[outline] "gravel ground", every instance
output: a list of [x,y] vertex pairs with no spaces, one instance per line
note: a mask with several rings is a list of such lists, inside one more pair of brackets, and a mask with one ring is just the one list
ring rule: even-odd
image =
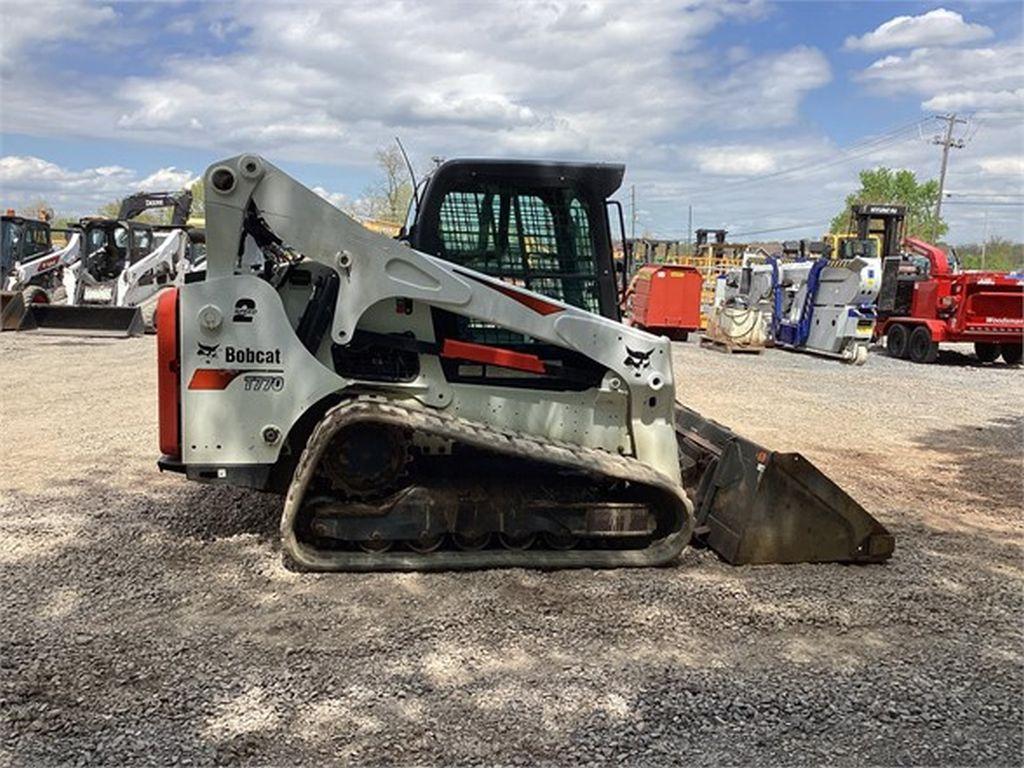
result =
[[0,337],[3,449],[0,453],[0,764],[474,764],[902,764],[1021,765],[1024,748],[1021,370],[973,365],[955,353],[928,367],[873,356],[863,368],[782,352],[735,357],[676,344],[680,398],[772,447],[804,451],[897,534],[897,554],[887,566],[728,567],[707,552],[688,551],[674,567],[652,570],[376,575],[306,575],[282,569],[275,532],[280,500],[249,492],[200,486],[156,473],[154,340],[75,340],[6,335]]

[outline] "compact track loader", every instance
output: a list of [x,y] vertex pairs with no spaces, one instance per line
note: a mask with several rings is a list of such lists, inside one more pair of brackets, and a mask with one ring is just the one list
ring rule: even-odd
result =
[[426,183],[404,243],[370,231],[258,156],[246,154],[217,163],[206,172],[207,269],[162,295],[157,309],[161,467],[195,480],[277,491],[285,495],[281,529],[284,554],[293,566],[314,570],[408,570],[518,566],[538,568],[648,566],[670,563],[695,536],[733,563],[821,561],[880,562],[894,550],[891,534],[800,455],[773,453],[675,403],[670,341],[620,324],[606,202],[621,182],[622,166],[455,161],[442,165]]

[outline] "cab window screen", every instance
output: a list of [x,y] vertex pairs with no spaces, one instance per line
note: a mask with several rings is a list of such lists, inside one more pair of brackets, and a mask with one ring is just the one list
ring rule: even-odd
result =
[[493,188],[471,191],[454,190],[447,193],[440,208],[439,232],[442,250],[442,258],[592,312],[599,312],[599,295],[590,220],[585,205],[568,190],[525,192]]

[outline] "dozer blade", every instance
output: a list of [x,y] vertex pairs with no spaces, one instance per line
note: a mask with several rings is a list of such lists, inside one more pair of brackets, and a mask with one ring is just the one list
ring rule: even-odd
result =
[[888,559],[894,551],[894,537],[864,508],[800,454],[772,452],[677,403],[676,426],[683,475],[694,502],[696,522],[695,537],[731,564],[826,562],[875,563]]
[[39,304],[33,304],[26,311],[19,330],[45,334],[118,337],[130,337],[143,335],[145,328],[141,310],[136,307],[89,306],[74,306]]
[[0,293],[0,330],[5,331],[11,331],[18,330],[25,312],[24,300],[21,292],[17,291],[4,291]]

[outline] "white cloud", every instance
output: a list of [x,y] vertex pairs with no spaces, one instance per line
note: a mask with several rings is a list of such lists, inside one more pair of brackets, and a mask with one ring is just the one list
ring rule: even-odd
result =
[[998,176],[1009,176],[1016,177],[1019,182],[1024,181],[1024,157],[1019,156],[998,156],[985,158],[980,161],[980,167],[987,174]]
[[171,166],[159,169],[145,178],[138,182],[138,190],[143,191],[170,191],[182,189],[190,186],[200,178],[188,170],[180,169]]
[[[1018,41],[975,48],[918,48],[905,55],[889,55],[873,63],[856,77],[875,93],[901,99],[912,94],[922,97],[922,110],[966,113],[969,124],[957,126],[955,137],[965,139],[965,147],[952,151],[947,182],[951,189],[986,189],[999,194],[1020,194],[1022,181],[1021,158],[1024,154],[1020,127],[1024,121],[1024,51]],[[937,147],[927,142],[941,127],[935,125],[913,151],[919,157],[912,166],[926,178],[936,178],[938,169]],[[964,232],[963,239],[978,238],[977,222],[968,215],[975,209],[967,205],[950,208],[947,214],[952,224],[951,235],[955,238]],[[1001,233],[1016,239],[1024,238],[1020,209],[1014,205],[992,210],[992,217],[1002,216]]]
[[781,127],[791,125],[795,120],[801,100],[807,93],[828,83],[831,79],[831,70],[827,59],[819,49],[805,46],[799,46],[777,54],[770,54],[746,61],[738,66],[719,84],[711,88],[708,96],[712,103],[708,115],[722,128],[733,126],[756,127]]
[[[90,72],[86,89],[74,68],[39,53],[67,38],[52,36],[38,48],[4,49],[18,67],[4,70],[0,131],[62,138],[72,136],[196,148],[213,156],[256,150],[284,168],[291,161],[344,169],[319,174],[320,193],[333,203],[355,207],[375,150],[399,134],[417,163],[430,156],[519,156],[627,162],[628,184],[637,183],[644,225],[666,234],[686,235],[677,222],[690,194],[707,189],[709,174],[725,178],[730,192],[699,200],[697,225],[732,224],[741,231],[820,216],[827,222],[859,169],[877,162],[911,167],[927,178],[936,175],[936,147],[916,139],[829,170],[747,188],[739,179],[834,156],[836,150],[816,127],[801,123],[802,105],[833,77],[825,54],[810,45],[772,51],[761,44],[731,48],[715,34],[758,18],[765,12],[761,0],[650,0],[640,13],[626,13],[612,0],[527,0],[513,10],[455,0],[410,5],[396,0],[350,0],[343,9],[330,4],[223,3],[176,7],[149,20],[151,34],[189,35],[137,74]],[[1005,42],[974,50],[948,49],[949,31],[926,48],[882,59],[858,77],[875,94],[901,96],[912,94],[936,109],[947,99],[950,108],[1014,109],[1002,103],[1020,88],[1021,55]],[[16,194],[38,189],[55,207],[86,211],[136,189],[165,162],[142,169],[102,168],[26,170]],[[1015,127],[984,127],[968,151],[954,153],[950,175],[977,190],[986,173],[979,160],[1021,154],[1010,138]],[[75,31],[109,24],[109,8],[68,0]],[[142,36],[139,5],[117,5],[118,40]],[[95,54],[100,35],[78,40],[82,56]],[[213,35],[224,41],[195,53]],[[357,166],[359,182],[341,182]]]
[[51,0],[3,0],[0,4],[0,72],[5,76],[18,76],[16,65],[20,57],[26,55],[39,56],[45,49],[45,44],[65,44],[90,37],[99,28],[115,26],[118,16],[110,6],[91,3],[86,0],[66,0],[62,3]]
[[917,16],[897,16],[864,35],[846,37],[844,48],[873,52],[886,50],[958,45],[984,40],[993,37],[993,31],[984,25],[966,22],[960,13],[940,8]]
[[703,151],[698,158],[698,164],[701,172],[722,175],[733,175],[746,176],[762,174],[776,169],[776,162],[775,157],[771,152],[731,147],[721,147]]
[[964,91],[942,92],[922,103],[922,109],[942,112],[948,112],[983,109],[1000,110],[1012,110],[1024,112],[1024,88],[1019,88],[1015,90]]
[[142,178],[136,171],[120,166],[103,166],[73,170],[34,156],[9,155],[0,157],[0,195],[8,206],[16,208],[41,198],[63,215],[91,213],[102,205],[137,191],[177,190],[196,178],[192,172],[171,167],[160,169]]
[[37,157],[12,155],[0,157],[0,183],[6,191],[16,186],[41,188],[51,184],[58,184],[66,187],[91,183],[111,179],[120,179],[129,177],[132,173],[128,169],[118,166],[105,166],[79,172],[70,171],[55,164]]
[[492,5],[439,2],[415,6],[378,0],[348,4],[344,13],[329,4],[304,7],[251,4],[217,6],[217,18],[175,17],[175,28],[201,23],[231,43],[231,53],[165,57],[157,74],[124,78],[69,99],[52,80],[19,78],[6,84],[3,130],[37,133],[65,132],[236,151],[245,147],[282,159],[347,164],[368,164],[374,149],[397,132],[427,154],[520,154],[620,158],[675,139],[681,131],[718,122],[718,116],[700,109],[711,100],[718,109],[741,110],[761,125],[793,125],[803,96],[829,79],[827,60],[818,50],[803,47],[759,57],[737,49],[712,71],[700,51],[706,35],[720,25],[756,18],[763,12],[761,0],[695,1],[680,6],[671,0],[649,3],[642,14],[623,14],[613,1],[539,0],[524,3],[514,13],[496,12]]
[[166,27],[167,33],[174,35],[192,35],[195,30],[195,21],[194,17],[184,16],[175,19],[169,22]]
[[918,48],[905,55],[890,55],[875,61],[858,75],[857,79],[866,84],[877,93],[897,96],[914,93],[934,98],[941,94],[962,93],[992,93],[1002,91],[1014,91],[1020,88],[1024,79],[1024,49],[1017,42],[986,47],[955,49],[933,48]]
[[312,191],[337,208],[348,211],[351,206],[351,201],[347,194],[336,192],[330,192],[322,186],[313,186]]

